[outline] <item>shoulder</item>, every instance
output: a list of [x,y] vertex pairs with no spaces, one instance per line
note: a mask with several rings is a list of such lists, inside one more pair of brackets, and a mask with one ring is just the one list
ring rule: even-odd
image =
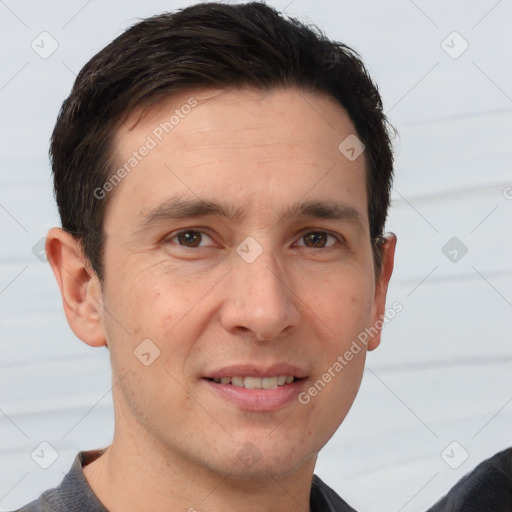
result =
[[317,475],[313,475],[310,503],[311,512],[356,512],[353,508],[348,505],[338,494],[321,480]]
[[512,512],[512,448],[509,448],[480,463],[475,469],[466,475],[450,490],[448,494],[427,512],[487,512],[491,510],[495,512]]
[[55,503],[58,502],[58,488],[54,488],[46,491],[37,499],[19,509],[13,512],[59,512],[65,510],[61,508],[55,508]]
[[65,476],[61,483],[58,487],[45,491],[39,498],[13,512],[108,512],[98,500],[89,486],[83,472],[83,466],[97,458],[105,450],[93,450],[86,452],[80,452],[76,457],[69,472]]

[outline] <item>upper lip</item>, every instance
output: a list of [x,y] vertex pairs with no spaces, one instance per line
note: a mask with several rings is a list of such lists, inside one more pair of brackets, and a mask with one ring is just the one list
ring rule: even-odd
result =
[[260,378],[279,376],[293,376],[296,378],[303,378],[307,376],[307,372],[299,367],[288,363],[275,363],[270,365],[241,364],[233,365],[207,372],[204,376],[204,378],[219,379],[226,377],[233,377],[237,376],[250,377],[262,377]]

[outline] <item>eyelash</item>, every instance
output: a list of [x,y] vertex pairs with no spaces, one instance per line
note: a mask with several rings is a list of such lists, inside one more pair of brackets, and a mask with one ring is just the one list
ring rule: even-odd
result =
[[[326,230],[309,228],[301,232],[301,233],[298,239],[301,240],[307,235],[320,233],[325,234],[329,237],[334,238],[337,243],[324,247],[316,248],[303,245],[299,246],[309,249],[326,251],[334,249],[336,245],[345,243],[344,238],[340,235],[331,232]],[[213,241],[210,235],[200,229],[183,229],[172,234],[166,238],[165,242],[174,244],[185,250],[192,251],[202,248],[206,248],[204,246],[192,247],[188,247],[172,241],[181,234],[190,233],[199,233],[208,237]]]

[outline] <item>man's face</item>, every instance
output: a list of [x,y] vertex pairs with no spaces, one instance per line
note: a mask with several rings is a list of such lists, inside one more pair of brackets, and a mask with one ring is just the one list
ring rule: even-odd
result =
[[[104,327],[111,355],[115,383],[116,433],[155,451],[223,473],[241,477],[286,473],[313,464],[317,454],[345,417],[360,386],[366,351],[362,350],[329,380],[310,400],[299,400],[350,347],[359,334],[383,315],[385,288],[375,281],[368,223],[364,155],[351,162],[337,148],[355,130],[346,112],[331,99],[289,89],[277,91],[206,91],[176,95],[151,110],[133,128],[138,112],[118,130],[117,163],[120,168],[137,151],[137,163],[114,189],[105,219]],[[197,107],[184,107],[192,96],[198,101]],[[174,114],[173,128],[162,129]]]

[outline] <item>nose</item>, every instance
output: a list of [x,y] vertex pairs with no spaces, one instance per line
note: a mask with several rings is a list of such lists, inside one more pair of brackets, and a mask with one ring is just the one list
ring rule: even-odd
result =
[[238,256],[234,254],[234,265],[229,275],[229,281],[226,285],[226,298],[221,309],[221,322],[224,328],[232,334],[261,341],[272,341],[285,333],[289,333],[297,327],[301,316],[298,307],[300,302],[293,290],[293,284],[270,252],[265,250],[255,261],[249,263]]

